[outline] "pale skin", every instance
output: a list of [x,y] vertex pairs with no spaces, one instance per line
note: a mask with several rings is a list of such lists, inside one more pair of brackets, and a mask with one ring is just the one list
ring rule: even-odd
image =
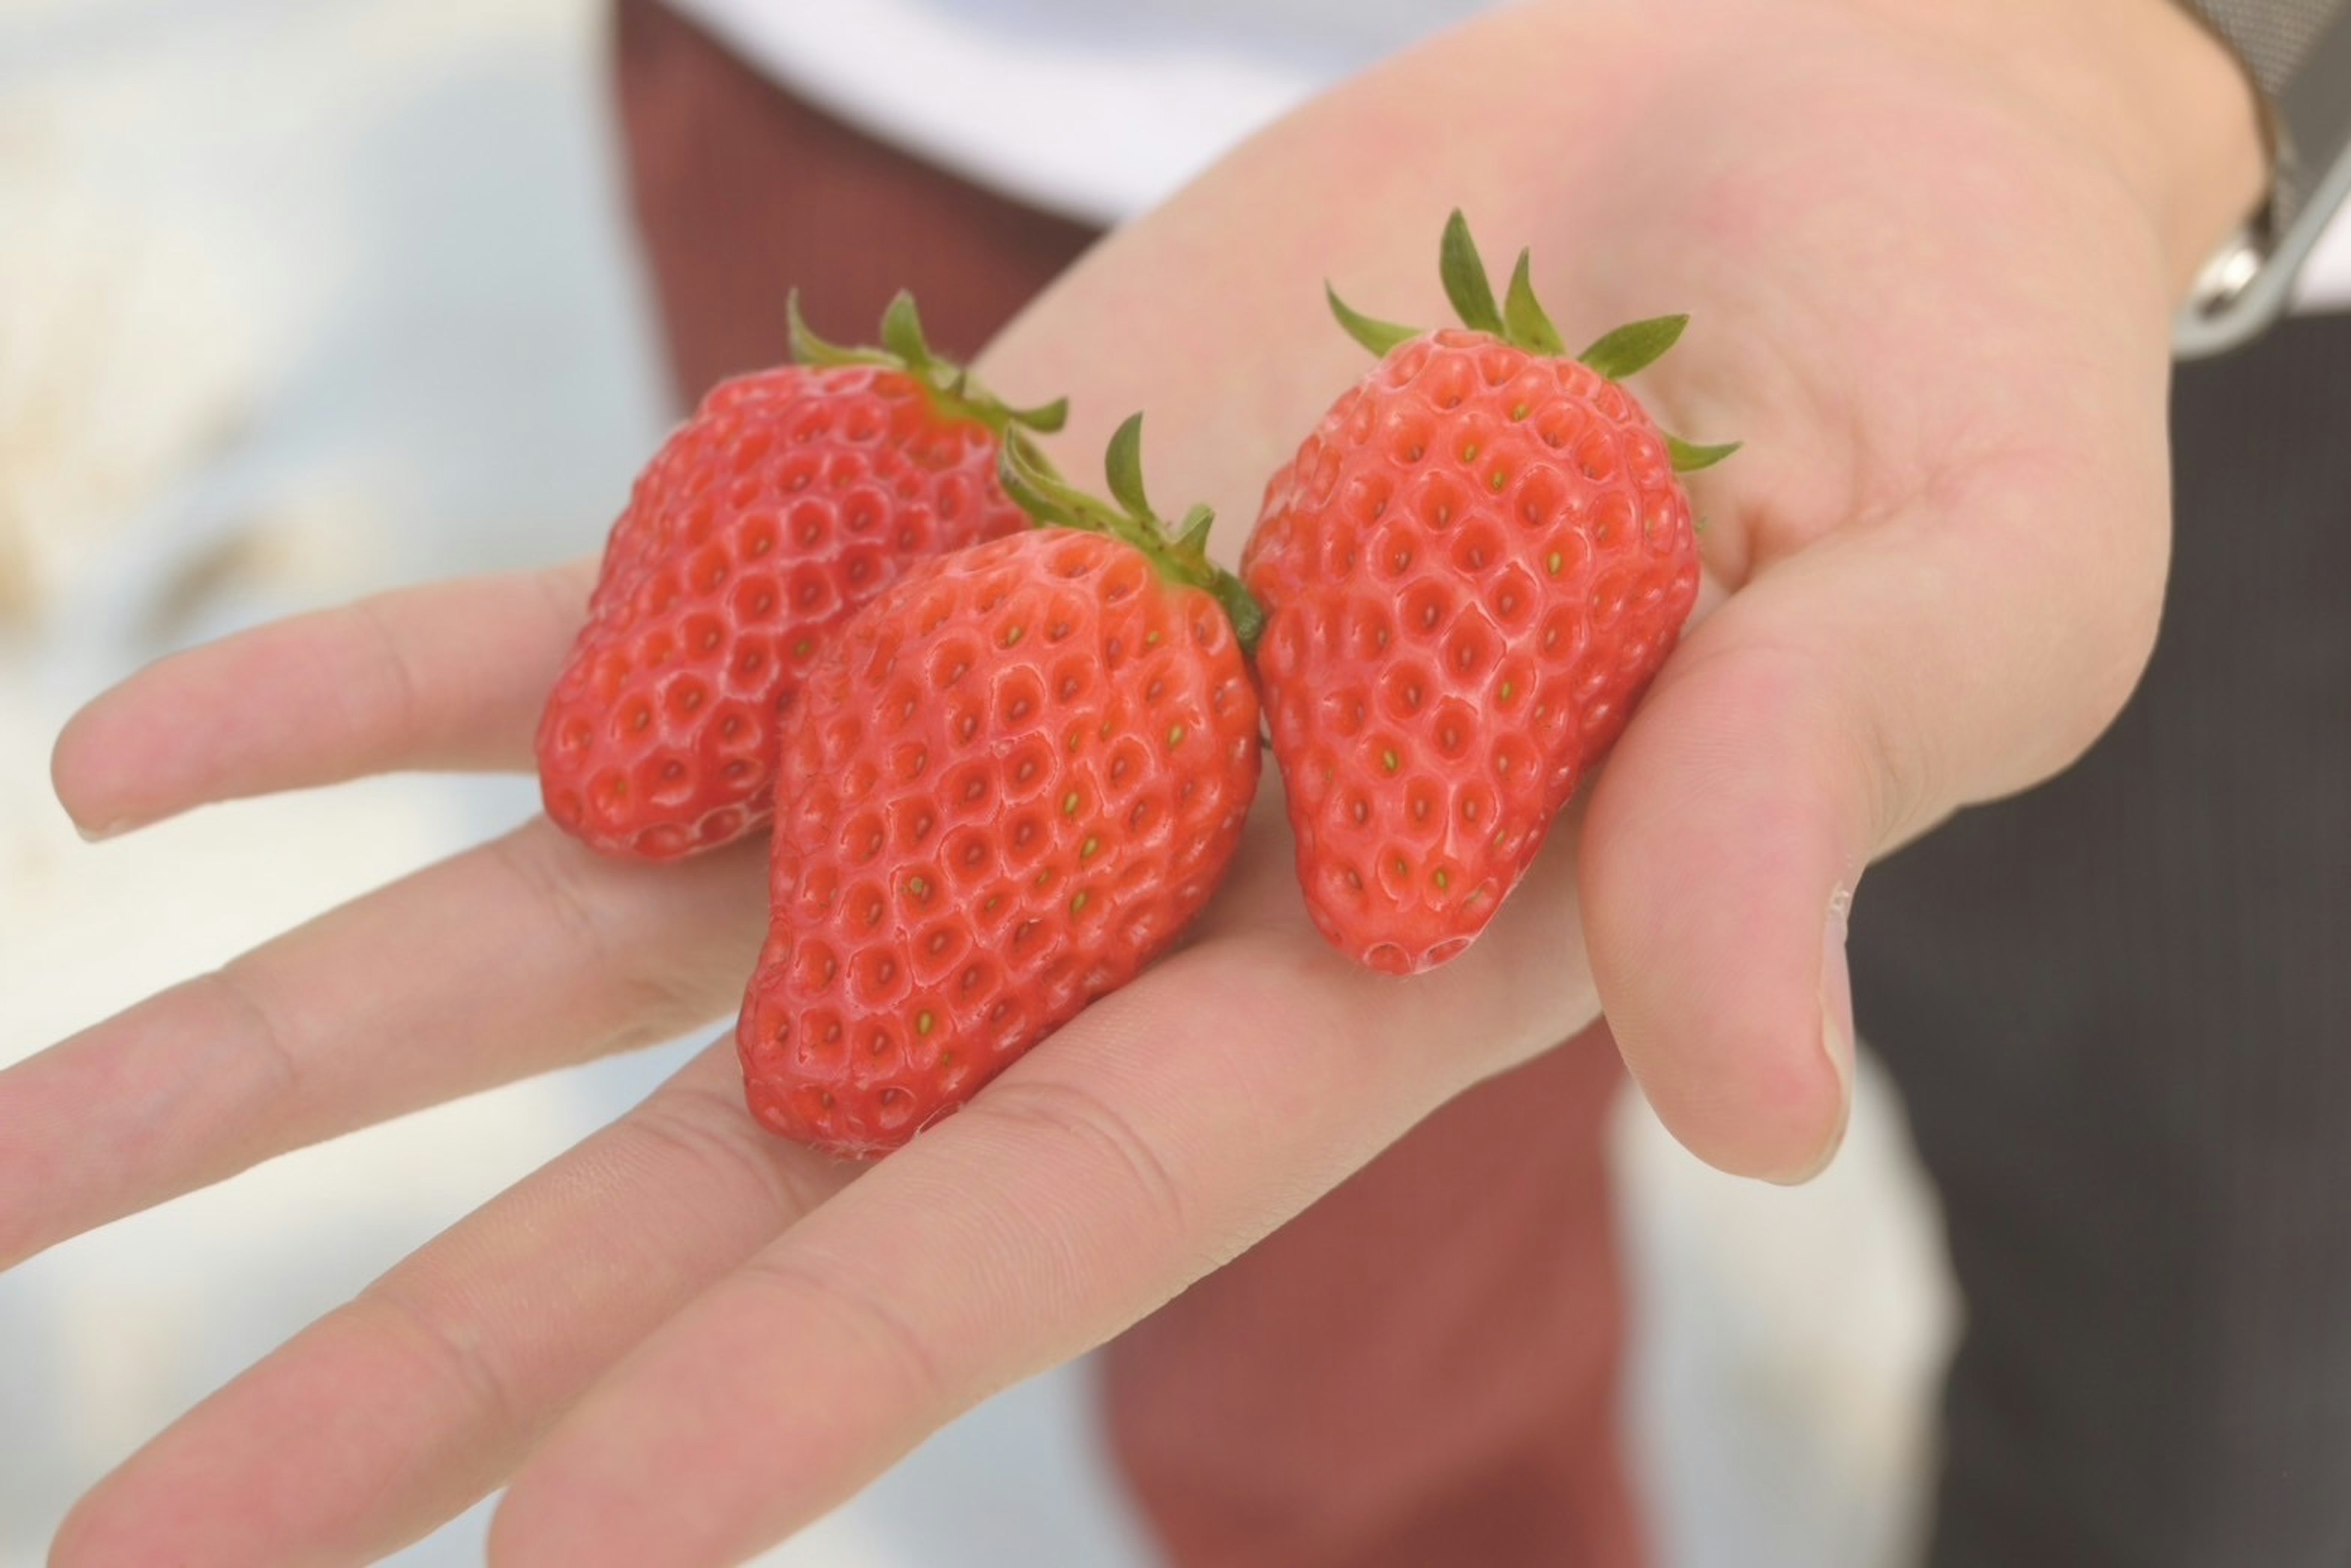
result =
[[[677,1568],[732,1562],[807,1524],[986,1395],[1098,1344],[1298,1212],[1451,1096],[1607,1017],[1640,1086],[1683,1142],[1727,1171],[1801,1181],[1833,1155],[1845,1120],[1852,1043],[1840,913],[1867,862],[1962,805],[2022,789],[2078,756],[2126,697],[2151,643],[2167,557],[2167,318],[2195,262],[2259,196],[2262,159],[2249,92],[2227,56],[2162,0],[1597,0],[1496,13],[1328,95],[1089,255],[990,347],[980,370],[1016,402],[1068,392],[1079,413],[1056,456],[1083,472],[1118,417],[1146,408],[1155,495],[1217,503],[1234,555],[1265,477],[1365,361],[1320,312],[1321,279],[1391,319],[1438,321],[1433,243],[1447,209],[1463,205],[1496,263],[1531,245],[1540,288],[1572,340],[1640,316],[1691,310],[1690,336],[1636,388],[1683,434],[1749,444],[1694,486],[1709,577],[1699,616],[1588,799],[1477,947],[1437,975],[1402,983],[1351,969],[1306,923],[1271,787],[1235,876],[1185,950],[1064,1028],[959,1114],[871,1169],[816,1158],[754,1127],[723,1038],[636,1112],[480,1209],[166,1430],[81,1502],[54,1549],[63,1568],[360,1562],[418,1535],[506,1481],[491,1549],[498,1564]],[[539,822],[371,895],[0,1074],[0,1265],[293,1147],[474,1090],[655,1040],[731,1014],[766,919],[760,846],[663,871],[602,862]],[[58,741],[57,792],[86,829],[124,831],[202,803],[402,768],[528,768],[532,721],[580,612],[590,566],[419,589],[264,629],[161,663],[92,702]]]

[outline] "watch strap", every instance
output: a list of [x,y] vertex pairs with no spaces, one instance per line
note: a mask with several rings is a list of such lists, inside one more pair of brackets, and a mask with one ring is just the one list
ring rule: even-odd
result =
[[2186,0],[2187,5],[2232,47],[2263,94],[2273,171],[2272,192],[2262,210],[2207,264],[2176,324],[2175,343],[2180,354],[2193,356],[2217,352],[2251,340],[2288,309],[2295,276],[2335,212],[2351,193],[2351,0]]
[[2273,99],[2280,97],[2322,35],[2347,9],[2343,0],[2189,0],[2189,6],[2234,48],[2262,89]]

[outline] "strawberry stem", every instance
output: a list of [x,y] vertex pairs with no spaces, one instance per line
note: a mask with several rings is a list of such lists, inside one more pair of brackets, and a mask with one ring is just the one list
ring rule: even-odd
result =
[[[1448,216],[1440,243],[1439,274],[1446,294],[1462,325],[1532,354],[1555,359],[1566,357],[1563,340],[1536,296],[1531,281],[1531,251],[1523,247],[1518,255],[1502,302],[1497,307],[1489,277],[1461,210],[1455,208]],[[1676,314],[1633,322],[1604,335],[1576,357],[1581,363],[1611,381],[1621,382],[1652,365],[1677,344],[1689,322],[1687,315]],[[1326,280],[1325,294],[1331,310],[1349,337],[1382,359],[1397,348],[1424,335],[1424,329],[1368,317],[1347,304]],[[1689,473],[1714,465],[1736,452],[1741,444],[1697,444],[1666,433],[1669,459],[1675,473]]]
[[1001,437],[1019,429],[1049,434],[1061,428],[1067,416],[1067,399],[1027,409],[1011,407],[994,396],[963,367],[935,353],[928,344],[912,293],[901,289],[885,309],[880,328],[881,348],[841,346],[822,340],[809,328],[800,310],[797,288],[788,293],[787,310],[793,360],[801,364],[820,367],[871,366],[906,374],[922,387],[944,418],[976,420]]
[[1118,539],[1142,552],[1165,578],[1207,591],[1216,599],[1232,624],[1245,653],[1252,653],[1264,629],[1265,613],[1238,578],[1210,560],[1205,549],[1215,514],[1206,505],[1195,505],[1174,530],[1151,509],[1144,485],[1141,449],[1142,413],[1137,413],[1123,423],[1110,442],[1105,457],[1105,479],[1115,507],[1069,484],[1032,444],[1017,433],[1001,444],[998,476],[1006,493],[1041,525],[1101,533]]

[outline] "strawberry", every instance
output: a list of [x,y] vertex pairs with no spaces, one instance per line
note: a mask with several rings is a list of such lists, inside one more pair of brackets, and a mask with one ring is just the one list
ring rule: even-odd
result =
[[1207,509],[1196,508],[1173,538],[1150,512],[1140,481],[1139,415],[1112,442],[1109,472],[1118,510],[1071,491],[1012,443],[1003,454],[1003,485],[1050,526],[919,563],[847,623],[810,670],[783,763],[772,864],[772,925],[737,1024],[750,1110],[770,1130],[844,1156],[885,1153],[952,1110],[1091,1000],[1125,983],[1179,936],[1217,886],[1234,853],[1259,779],[1259,705],[1245,665],[1244,640],[1259,621],[1240,585],[1205,559]]
[[590,847],[613,855],[662,862],[718,846],[762,828],[768,821],[780,724],[810,664],[840,622],[920,559],[1019,530],[1028,522],[994,479],[998,450],[1019,431],[1058,429],[1064,405],[1010,410],[927,349],[911,297],[901,293],[883,318],[882,350],[841,349],[814,338],[789,304],[797,363],[745,376],[716,387],[642,473],[609,540],[587,620],[543,713],[536,744],[547,813]]
[[1533,296],[1523,251],[1500,307],[1458,211],[1444,233],[1440,273],[1464,329],[1424,332],[1364,318],[1329,294],[1341,324],[1382,360],[1332,406],[1290,463],[1271,477],[1242,571],[1269,618],[1257,664],[1295,835],[1298,870],[1312,918],[1330,940],[1365,966],[1402,975],[1427,970],[1466,949],[1527,870],[1553,819],[1610,743],[1672,647],[1695,600],[1699,573],[1688,500],[1676,475],[1729,455],[1663,434],[1618,382],[1670,349],[1687,319],[1670,317],[1622,328],[1572,360]]

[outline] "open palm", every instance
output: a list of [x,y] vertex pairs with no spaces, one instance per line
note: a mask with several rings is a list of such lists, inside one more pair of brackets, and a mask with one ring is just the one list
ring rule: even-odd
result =
[[[1688,2],[1669,28],[1652,5],[1565,5],[1498,14],[1351,85],[1262,136],[1174,203],[1102,246],[998,340],[981,368],[1015,397],[1074,396],[1065,467],[1134,407],[1150,410],[1157,492],[1247,517],[1259,484],[1363,361],[1318,310],[1325,274],[1383,316],[1435,322],[1434,235],[1457,203],[1494,246],[1532,245],[1544,293],[1572,337],[1667,309],[1695,312],[1692,335],[1640,388],[1677,430],[1748,447],[1696,486],[1710,579],[1701,612],[1587,803],[1476,948],[1437,974],[1401,983],[1353,969],[1308,925],[1271,787],[1233,879],[1184,950],[1087,1012],[909,1149],[869,1169],[833,1163],[762,1134],[741,1109],[730,1045],[719,1041],[636,1111],[475,1214],[190,1414],[85,1500],[58,1542],[60,1563],[342,1562],[390,1550],[512,1478],[492,1550],[511,1563],[706,1564],[730,1561],[810,1521],[987,1394],[1098,1343],[1270,1231],[1463,1089],[1608,1016],[1642,1085],[1685,1142],[1727,1169],[1797,1180],[1834,1152],[1851,1067],[1841,921],[1863,865],[1957,806],[2042,779],[2085,747],[2127,693],[2151,640],[2166,553],[2165,331],[2179,253],[2217,214],[2175,214],[2161,164],[2116,155],[2098,95],[2022,90],[1993,57],[1927,44],[1895,5]],[[458,1094],[710,1024],[734,1008],[766,922],[764,853],[751,844],[669,870],[603,862],[539,821],[359,901],[0,1075],[0,1264],[290,1148]],[[164,662],[93,703],[59,742],[58,791],[83,823],[138,825],[203,802],[403,768],[527,768],[533,720],[585,602],[587,568],[414,590],[262,630]],[[2189,73],[2214,67],[2184,28],[2157,37]]]

